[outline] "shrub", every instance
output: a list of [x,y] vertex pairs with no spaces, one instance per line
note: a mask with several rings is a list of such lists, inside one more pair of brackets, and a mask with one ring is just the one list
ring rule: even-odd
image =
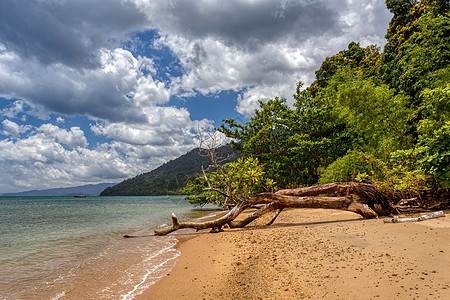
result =
[[338,159],[332,163],[323,171],[319,180],[319,184],[322,184],[334,182],[361,181],[372,181],[372,177],[380,177],[381,170],[379,161],[372,156],[359,151],[350,151],[348,154]]

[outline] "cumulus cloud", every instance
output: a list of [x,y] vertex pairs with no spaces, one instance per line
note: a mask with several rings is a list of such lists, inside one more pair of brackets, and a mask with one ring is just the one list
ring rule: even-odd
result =
[[0,39],[6,47],[26,60],[36,60],[44,65],[56,63],[78,68],[97,68],[100,64],[98,53],[98,49],[108,47],[110,38],[120,38],[135,30],[142,29],[145,19],[144,14],[138,10],[131,1],[113,0],[83,0],[71,1],[67,0],[57,1],[47,0],[37,1],[15,0],[1,0],[0,5]]
[[163,146],[187,145],[192,146],[193,140],[199,131],[210,131],[213,127],[211,122],[205,119],[198,121],[190,121],[189,112],[185,109],[178,109],[171,107],[152,107],[143,110],[149,120],[149,123],[136,124],[132,125],[125,123],[116,123],[102,122],[91,127],[92,131],[99,135],[103,135],[118,142],[133,145],[151,145],[156,147]]
[[78,127],[72,127],[68,130],[63,129],[51,124],[44,124],[38,128],[37,127],[37,131],[43,133],[47,137],[52,138],[61,143],[66,145],[71,148],[80,147],[87,147],[88,143],[83,131]]
[[[20,1],[8,1],[0,3],[1,18],[0,25],[0,96],[20,98],[41,106],[48,111],[64,114],[87,114],[95,118],[113,121],[141,122],[145,120],[139,108],[149,104],[165,104],[171,95],[193,95],[198,92],[205,95],[231,90],[242,92],[237,110],[246,113],[256,97],[270,98],[292,94],[296,82],[301,80],[308,84],[312,82],[314,73],[325,56],[333,54],[346,47],[350,41],[360,41],[363,45],[371,43],[384,44],[383,36],[390,16],[381,0],[354,1],[350,0],[248,1],[241,0],[219,1],[200,0],[194,2],[157,0],[101,1],[40,1],[26,6]],[[131,31],[157,29],[161,36],[158,44],[169,47],[183,68],[183,76],[173,78],[170,87],[152,77],[152,72],[146,73],[144,69],[153,70],[151,58],[133,57],[129,51],[111,48],[113,40],[127,39]]]
[[197,1],[193,4],[182,1],[155,1],[135,0],[162,34],[160,43],[168,46],[180,60],[186,74],[173,81],[174,90],[189,95],[198,92],[206,95],[227,89],[242,92],[237,110],[251,116],[258,98],[262,100],[277,96],[290,98],[299,80],[309,84],[314,80],[314,72],[326,56],[330,56],[345,48],[352,41],[360,42],[363,46],[375,43],[381,46],[384,44],[384,36],[390,16],[384,6],[383,1],[372,0],[360,1],[345,0],[301,1],[244,1],[240,0],[226,1]]
[[45,124],[37,128],[26,138],[13,140],[9,139],[0,140],[0,162],[2,169],[0,176],[0,190],[10,191],[32,189],[42,189],[66,186],[74,186],[92,183],[119,181],[153,169],[170,159],[174,159],[192,149],[197,141],[178,141],[179,144],[165,143],[161,145],[134,145],[120,141],[99,144],[92,149],[86,148],[86,141],[80,129],[75,127],[65,130],[49,124]]
[[13,105],[12,105],[9,107],[5,108],[0,111],[0,114],[6,117],[10,118],[14,118],[25,110],[24,107],[24,102],[20,100],[16,100],[18,101],[14,101]]
[[21,134],[26,132],[30,130],[32,126],[28,125],[20,125],[14,122],[7,119],[6,119],[2,122],[2,126],[3,128],[2,133],[7,136],[12,136],[10,137],[18,138]]
[[[211,131],[213,127],[210,120],[191,121],[188,110],[171,107],[155,107],[143,109],[148,122],[131,124],[122,122],[99,121],[91,127],[92,132],[113,141],[99,144],[88,149],[88,142],[84,132],[79,127],[75,126],[66,129],[50,123],[46,123],[37,127],[20,125],[10,120],[3,120],[2,125],[2,133],[10,137],[0,141],[0,163],[3,171],[0,175],[0,190],[11,191],[29,189],[43,189],[58,186],[72,186],[109,181],[120,181],[151,170],[168,161],[188,152],[199,145],[198,131]],[[23,133],[27,133],[26,137],[19,138]]]
[[191,39],[202,39],[210,37],[224,41],[240,48],[253,49],[258,48],[267,43],[273,44],[279,42],[285,43],[287,38],[293,43],[321,34],[338,34],[345,29],[346,24],[341,20],[337,10],[340,9],[344,10],[348,8],[348,3],[342,0],[326,1],[280,1],[276,0],[250,1],[235,0],[227,1],[214,0],[216,1],[202,0],[193,2],[179,1],[160,1],[136,1],[147,8],[144,10],[160,29],[172,35],[181,35]]
[[[96,118],[114,121],[142,122],[147,120],[141,112],[141,107],[150,104],[163,104],[169,100],[169,91],[162,82],[152,79],[151,74],[144,75],[142,67],[147,68],[148,59],[135,58],[129,51],[120,48],[110,49],[101,49],[101,54],[99,58],[100,67],[95,69],[77,69],[61,64],[55,64],[44,67],[35,61],[25,60],[15,53],[6,51],[0,52],[0,95],[9,98],[21,98],[35,105],[40,105],[46,111],[69,115],[84,114]],[[22,67],[27,64],[27,68]]]
[[37,133],[25,139],[15,141],[7,140],[0,141],[0,161],[3,171],[0,175],[0,189],[7,190],[42,189],[63,186],[73,186],[90,183],[96,183],[131,176],[144,169],[137,164],[128,164],[124,156],[117,151],[106,145],[101,145],[97,149],[91,150],[85,148],[67,149],[57,141],[54,137],[50,137],[43,133]]

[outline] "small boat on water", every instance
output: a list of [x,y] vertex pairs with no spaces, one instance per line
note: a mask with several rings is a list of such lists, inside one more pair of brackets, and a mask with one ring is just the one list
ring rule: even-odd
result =
[[84,195],[75,195],[74,198],[86,198],[86,196]]

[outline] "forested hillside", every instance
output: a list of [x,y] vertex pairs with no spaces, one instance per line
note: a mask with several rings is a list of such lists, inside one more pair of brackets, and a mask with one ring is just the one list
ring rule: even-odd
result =
[[[189,180],[193,179],[200,175],[202,165],[206,168],[210,163],[209,158],[199,155],[199,149],[197,148],[174,160],[167,162],[151,172],[145,173],[124,181],[114,186],[105,189],[100,196],[146,196],[169,195],[175,195],[180,194],[179,190],[185,186]],[[231,162],[237,160],[241,155],[237,152],[233,151],[228,144],[217,149],[217,156],[225,159],[223,163]]]
[[[285,99],[276,98],[267,102],[260,102],[260,107],[248,123],[240,124],[232,119],[226,120],[218,130],[241,142],[232,146],[243,154],[242,167],[235,165],[228,168],[236,182],[243,177],[245,185],[232,187],[237,190],[256,182],[254,192],[277,188],[288,188],[333,182],[352,181],[371,183],[395,200],[414,198],[417,206],[429,207],[448,202],[450,183],[450,68],[450,33],[449,2],[438,0],[386,0],[386,6],[393,14],[386,36],[387,42],[383,50],[373,45],[364,48],[352,41],[346,49],[325,59],[316,74],[315,81],[304,90],[300,82],[294,94],[295,104],[288,106]],[[219,194],[212,198],[213,191],[201,191],[207,183],[200,178],[188,186],[188,190],[197,191],[199,202],[218,201]],[[211,183],[222,184],[211,177]],[[245,159],[252,159],[248,164]]]

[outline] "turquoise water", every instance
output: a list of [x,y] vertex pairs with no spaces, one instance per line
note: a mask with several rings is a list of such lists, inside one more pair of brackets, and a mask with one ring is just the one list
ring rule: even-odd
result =
[[[152,236],[153,229],[157,226],[169,222],[172,211],[181,219],[190,219],[212,213],[196,211],[183,197],[90,197],[84,198],[62,197],[0,197],[0,299],[131,299],[164,275],[172,268],[179,253],[174,247],[177,241],[173,236],[159,237]],[[123,239],[123,234],[137,235],[139,238]]]

